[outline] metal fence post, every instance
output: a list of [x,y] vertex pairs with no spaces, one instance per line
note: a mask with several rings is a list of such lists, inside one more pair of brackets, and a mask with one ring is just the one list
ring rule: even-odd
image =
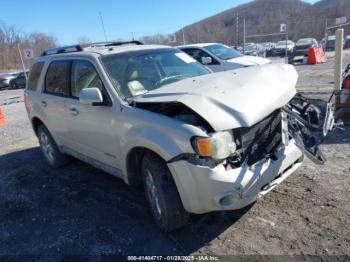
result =
[[288,26],[286,26],[286,32],[285,34],[286,38],[286,42],[285,57],[285,63],[288,64]]
[[245,18],[243,18],[243,56],[245,53],[245,39],[246,35],[245,22]]

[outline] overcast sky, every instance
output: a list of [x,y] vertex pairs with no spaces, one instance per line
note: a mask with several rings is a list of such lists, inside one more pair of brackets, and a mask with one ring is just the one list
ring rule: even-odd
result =
[[[158,33],[172,33],[184,26],[238,5],[250,1],[244,0],[113,0],[62,0],[54,1],[32,0],[23,1],[17,0],[11,0],[1,2],[1,11],[0,20],[9,25],[13,25],[25,33],[32,32],[42,32],[54,35],[58,40],[59,44],[72,44],[76,42],[78,38],[85,36],[94,41],[104,41],[104,36],[100,20],[99,11],[102,14],[108,39],[110,40],[120,38],[131,39],[132,35],[136,38],[145,35],[150,35]],[[310,0],[305,2],[313,3],[317,0]]]

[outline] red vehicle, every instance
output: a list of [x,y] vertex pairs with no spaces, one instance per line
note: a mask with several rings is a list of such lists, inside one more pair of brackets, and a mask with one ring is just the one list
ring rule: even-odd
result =
[[340,91],[336,91],[335,94],[335,118],[340,120],[345,124],[350,124],[350,65],[349,63],[343,74],[343,77],[342,88]]
[[349,63],[343,74],[343,78],[342,89],[349,89],[350,91],[350,72],[349,74],[350,69],[350,65]]

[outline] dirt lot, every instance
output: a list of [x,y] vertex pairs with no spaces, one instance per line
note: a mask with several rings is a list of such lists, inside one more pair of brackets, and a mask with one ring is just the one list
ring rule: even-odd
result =
[[[282,184],[251,207],[245,210],[192,216],[189,226],[170,234],[164,234],[155,227],[147,210],[143,194],[139,189],[126,186],[122,181],[77,160],[64,168],[55,171],[47,165],[42,156],[35,137],[31,129],[25,113],[22,90],[0,91],[0,104],[5,111],[8,121],[7,127],[0,128],[0,255],[37,255],[41,254],[60,255],[162,255],[210,254],[215,255],[296,255],[306,260],[308,255],[350,255],[350,127],[339,129],[330,135],[322,148],[328,162],[323,166],[317,166],[307,160],[302,167]],[[300,76],[297,88],[308,95],[321,97],[326,99],[332,88],[332,70],[334,62],[331,53],[326,64],[311,66],[306,65],[296,66]],[[345,57],[345,62],[350,62],[348,53]],[[341,260],[346,257],[332,257]]]

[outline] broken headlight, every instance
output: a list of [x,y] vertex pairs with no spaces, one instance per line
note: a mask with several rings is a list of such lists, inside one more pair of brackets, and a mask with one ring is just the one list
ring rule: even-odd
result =
[[234,142],[232,132],[228,131],[219,132],[212,134],[208,137],[194,137],[192,141],[192,146],[199,156],[210,157],[216,160],[221,160],[226,158],[233,154],[236,150],[236,145]]

